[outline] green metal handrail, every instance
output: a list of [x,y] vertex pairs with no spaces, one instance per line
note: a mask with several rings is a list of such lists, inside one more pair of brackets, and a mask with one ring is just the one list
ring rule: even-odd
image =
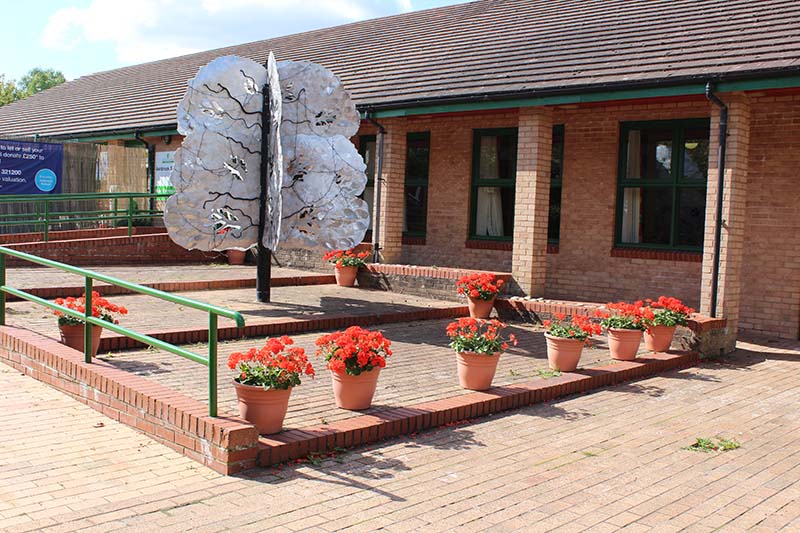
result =
[[[13,226],[30,225],[42,227],[43,239],[46,243],[49,239],[50,227],[55,224],[83,222],[113,222],[126,219],[128,235],[132,235],[134,220],[141,219],[153,219],[162,217],[164,212],[154,207],[155,201],[167,199],[171,194],[137,193],[125,192],[127,193],[91,193],[32,195],[16,195],[0,196],[0,205],[32,203],[34,211],[30,213],[0,213],[0,228]],[[54,211],[51,205],[55,202],[90,201],[108,200],[114,202],[109,209],[100,209],[59,211]],[[150,206],[145,209],[138,209],[137,199],[148,200]],[[128,200],[126,205],[120,205],[120,200]]]
[[[146,344],[208,366],[209,416],[217,417],[217,368],[218,316],[234,320],[239,329],[245,326],[244,317],[238,312],[219,307],[122,280],[113,277],[0,246],[0,325],[5,325],[6,307],[6,293],[58,311],[84,321],[84,359],[87,364],[92,362],[92,325],[97,325]],[[92,316],[92,293],[94,280],[100,281],[183,306],[208,312],[208,355],[203,356],[147,335],[139,333]],[[85,312],[81,313],[12,287],[6,286],[6,255],[83,276],[85,280]]]

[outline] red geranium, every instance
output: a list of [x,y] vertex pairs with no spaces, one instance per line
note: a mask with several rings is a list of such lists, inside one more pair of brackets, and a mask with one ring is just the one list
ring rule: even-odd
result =
[[547,320],[543,321],[543,326],[547,329],[547,333],[554,337],[574,339],[580,340],[589,345],[590,341],[589,337],[593,335],[599,335],[602,330],[601,326],[598,322],[593,322],[591,318],[587,316],[574,315],[568,323],[566,320],[566,314],[559,313],[554,315],[556,319],[555,321]]
[[312,364],[308,360],[303,348],[290,346],[295,343],[289,336],[268,339],[263,347],[259,349],[253,348],[246,352],[235,352],[230,355],[228,361],[228,367],[238,373],[234,380],[244,385],[259,386],[265,389],[286,389],[301,384],[300,375],[305,374],[313,378],[315,374]]
[[504,283],[502,279],[498,279],[494,274],[486,272],[477,272],[463,276],[457,280],[456,287],[459,294],[465,295],[474,299],[490,300],[495,297]]
[[351,249],[349,250],[333,250],[324,254],[323,256],[323,260],[334,264],[336,268],[355,266],[358,267],[362,266],[366,264],[365,260],[371,253],[367,251],[356,253]]
[[505,351],[510,343],[517,345],[517,338],[511,333],[506,340],[502,335],[502,330],[508,326],[496,319],[488,320],[472,318],[462,318],[447,325],[446,333],[451,339],[450,346],[457,352],[471,352],[488,355],[493,355],[499,352]]
[[391,344],[380,332],[367,330],[357,326],[352,326],[343,331],[339,331],[322,336],[316,340],[317,349],[316,356],[323,356],[327,362],[327,368],[334,372],[352,375],[358,375],[365,371],[369,371],[376,367],[381,368],[385,367],[387,357],[392,355]]
[[654,314],[653,325],[674,326],[679,325],[684,326],[688,323],[688,319],[696,310],[684,305],[679,299],[665,296],[660,296],[657,301],[646,300]]
[[[113,304],[104,298],[96,291],[92,291],[92,296],[91,300],[92,308],[92,316],[111,323],[118,324],[117,315],[128,315],[128,310],[124,307]],[[77,298],[72,297],[55,299],[53,303],[84,314],[86,309],[86,297],[85,292],[81,297]],[[58,325],[79,325],[84,323],[84,321],[72,316],[66,314],[61,311],[55,310],[54,313],[58,318]]]
[[602,326],[607,329],[612,328],[619,329],[648,330],[652,324],[654,318],[654,314],[651,308],[644,306],[644,302],[640,300],[632,303],[623,302],[611,303],[606,304],[606,308],[611,311],[611,314],[605,317],[602,322]]

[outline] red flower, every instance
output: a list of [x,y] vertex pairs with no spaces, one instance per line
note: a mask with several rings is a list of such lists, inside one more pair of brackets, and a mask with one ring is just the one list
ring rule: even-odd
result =
[[385,358],[392,355],[391,342],[383,337],[380,332],[367,330],[357,326],[352,326],[343,331],[339,331],[319,337],[315,342],[318,347],[316,354],[325,358],[328,368],[334,372],[358,375],[363,371],[368,371],[376,367],[385,368]]
[[[93,290],[92,295],[92,300],[91,315],[96,318],[112,323],[118,323],[117,316],[128,314],[128,310],[124,307],[112,303],[101,296],[99,292]],[[86,313],[86,296],[85,294],[78,298],[70,297],[65,299],[61,298],[54,299],[54,303],[82,314]],[[59,319],[59,325],[74,325],[83,324],[83,320],[64,313],[63,311],[55,310],[54,313]]]
[[492,300],[503,285],[503,280],[497,279],[494,274],[486,272],[476,272],[460,277],[456,283],[456,289],[459,294],[466,294],[475,299]]
[[359,267],[365,265],[365,260],[370,254],[369,250],[356,253],[352,250],[333,250],[328,252],[323,255],[323,260],[329,262],[333,263],[336,268],[354,266]]
[[261,349],[251,348],[246,353],[234,352],[228,358],[228,367],[239,372],[236,381],[243,384],[263,387],[273,389],[286,389],[300,384],[300,377],[303,373],[313,378],[315,374],[313,367],[308,360],[303,348],[290,346],[295,343],[289,336],[283,336],[279,338],[268,338]]

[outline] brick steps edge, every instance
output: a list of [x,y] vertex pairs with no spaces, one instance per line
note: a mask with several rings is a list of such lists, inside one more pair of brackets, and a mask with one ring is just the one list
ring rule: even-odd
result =
[[88,364],[83,361],[83,354],[56,341],[32,331],[0,325],[0,361],[66,394],[111,418],[141,431],[160,443],[222,474],[230,475],[255,466],[259,449],[257,432],[251,424],[236,417],[209,417],[207,405],[166,387],[98,360]]
[[[218,340],[231,340],[243,338],[295,334],[344,328],[355,325],[366,327],[384,324],[462,317],[468,315],[468,309],[465,305],[453,307],[427,308],[411,311],[392,312],[373,315],[343,315],[332,317],[321,317],[305,319],[298,318],[278,320],[265,323],[247,325],[243,328],[232,326],[218,328]],[[208,342],[208,328],[202,326],[194,329],[184,329],[164,330],[144,333],[150,336],[176,345]],[[100,339],[99,353],[115,351],[141,349],[148,345],[116,333]]]
[[279,434],[259,437],[259,466],[267,466],[305,457],[312,453],[332,452],[335,448],[345,448],[374,442],[508,410],[553,400],[559,398],[658,374],[665,371],[690,367],[697,363],[698,355],[694,352],[653,353],[635,361],[621,361],[606,366],[589,368],[551,378],[492,388],[486,391],[469,393],[450,398],[390,409],[373,414],[360,416],[326,424],[287,430]]
[[[239,278],[241,279],[206,280],[146,283],[141,285],[166,292],[184,292],[208,290],[221,290],[245,288],[251,288],[256,286],[256,278]],[[335,283],[335,275],[312,274],[308,275],[276,277],[271,279],[271,287],[304,286],[330,284]],[[43,287],[24,289],[28,293],[46,299],[52,299],[60,297],[80,297],[84,292],[84,286],[76,286],[72,287]],[[96,285],[95,290],[104,296],[113,296],[137,294],[125,288],[111,285]],[[21,299],[9,294],[6,301],[21,301]]]

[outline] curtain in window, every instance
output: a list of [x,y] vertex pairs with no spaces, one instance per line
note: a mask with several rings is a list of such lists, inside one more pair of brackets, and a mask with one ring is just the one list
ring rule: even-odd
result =
[[[477,192],[476,235],[483,236],[503,236],[504,232],[502,214],[502,200],[499,187],[479,187]],[[479,179],[499,179],[498,137],[494,136],[482,136],[481,140],[479,158]]]
[[[641,189],[637,188],[624,188],[622,230],[622,242],[627,243],[639,243],[639,233],[641,206]],[[631,130],[628,135],[626,179],[641,179],[641,132],[638,130]]]

